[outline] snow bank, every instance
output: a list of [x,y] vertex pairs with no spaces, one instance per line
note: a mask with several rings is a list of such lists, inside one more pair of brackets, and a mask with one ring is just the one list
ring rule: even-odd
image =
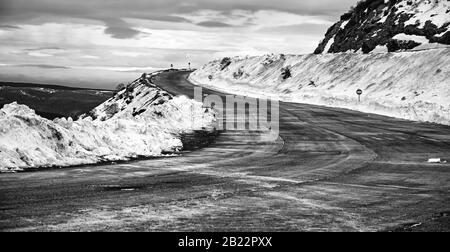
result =
[[[433,122],[450,125],[450,48],[445,48],[431,50],[395,53],[378,53],[366,54],[348,53],[292,56],[274,55],[259,57],[233,58],[229,66],[222,70],[221,60],[211,62],[191,74],[190,79],[195,83],[224,91],[248,96],[265,97],[286,101],[321,105],[345,108],[412,120]],[[283,80],[281,72],[288,68],[293,76]],[[359,104],[356,93],[357,88],[363,90],[362,100]],[[213,80],[208,80],[211,75]]]
[[214,120],[211,112],[205,112],[201,104],[185,97],[174,97],[150,83],[151,76],[147,75],[132,83],[125,89],[90,113],[75,121],[70,118],[55,119],[51,121],[36,115],[34,111],[26,106],[15,103],[5,105],[0,111],[0,171],[11,171],[34,167],[67,166],[85,164],[91,164],[104,161],[126,160],[130,158],[142,156],[157,156],[167,151],[174,151],[183,147],[178,134],[210,126]]

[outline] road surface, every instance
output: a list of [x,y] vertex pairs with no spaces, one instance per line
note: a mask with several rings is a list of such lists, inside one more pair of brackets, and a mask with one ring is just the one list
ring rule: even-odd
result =
[[[98,166],[88,166],[14,174],[0,174],[0,230],[5,231],[381,231],[385,230],[408,231],[450,231],[450,164],[431,164],[426,161],[430,158],[450,159],[450,127],[402,120],[347,110],[302,104],[280,103],[280,139],[269,142],[266,132],[244,131],[222,131],[214,142],[204,148],[186,152],[181,156]],[[193,97],[193,85],[187,81],[188,72],[175,71],[162,74],[151,80],[172,94]],[[204,88],[204,93],[222,95],[225,94]]]

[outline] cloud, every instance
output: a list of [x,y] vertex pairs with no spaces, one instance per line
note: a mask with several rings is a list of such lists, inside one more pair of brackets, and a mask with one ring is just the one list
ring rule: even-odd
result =
[[133,38],[139,35],[140,33],[141,32],[130,27],[130,25],[121,19],[108,19],[104,21],[107,27],[105,30],[105,33],[110,35],[114,38],[121,39]]
[[321,25],[325,25],[329,26],[334,24],[325,17],[321,16],[305,15],[296,14],[275,10],[265,10],[251,11],[238,9],[226,12],[213,10],[203,10],[205,9],[186,14],[176,14],[177,16],[182,17],[200,26],[213,28],[228,27],[255,28],[257,29],[265,27],[280,26],[287,26],[304,24]]
[[[34,57],[49,57],[57,55],[60,55],[68,51],[58,47],[39,47],[37,48],[27,48],[22,50],[25,54]],[[21,54],[22,52],[18,53]]]
[[101,57],[90,55],[83,55],[81,56],[80,57],[80,58],[87,59],[98,59]]
[[50,50],[63,50],[62,48],[58,47],[40,47],[36,48],[28,48],[23,50],[30,51],[35,51]]
[[33,67],[45,69],[69,69],[69,67],[63,66],[54,65],[40,64],[18,64],[13,66],[22,67]]
[[227,27],[231,27],[232,25],[221,22],[215,21],[205,21],[197,23],[197,25],[205,27],[211,27],[216,28]]
[[299,34],[316,35],[320,36],[324,35],[324,31],[325,31],[329,28],[329,24],[297,24],[293,25],[289,25],[275,26],[265,27],[257,30],[257,32],[261,33],[274,34]]
[[117,67],[97,66],[87,66],[85,67],[73,67],[74,69],[89,70],[111,71],[118,72],[132,72],[136,73],[153,72],[157,70],[161,70],[159,68],[149,67]]
[[11,25],[0,25],[0,29],[11,30],[16,29],[20,29],[20,28],[19,26]]
[[357,0],[163,0],[92,0],[88,1],[62,0],[0,0],[0,60],[3,64],[22,65],[22,67],[12,67],[4,66],[0,68],[0,76],[7,76],[11,79],[23,75],[28,79],[34,79],[39,82],[52,76],[53,80],[68,80],[77,85],[91,85],[115,83],[118,79],[133,76],[130,72],[137,72],[152,68],[165,68],[172,64],[185,67],[189,61],[194,66],[199,66],[211,60],[227,56],[242,55],[259,55],[269,53],[299,54],[312,52],[323,37],[328,27],[353,5]]
[[118,56],[127,57],[137,57],[146,55],[146,53],[139,52],[125,51],[112,51],[111,53],[114,55]]
[[189,0],[182,1],[176,0],[133,0],[121,1],[99,0],[84,1],[62,0],[2,0],[2,5],[0,9],[0,20],[10,21],[19,20],[31,20],[38,17],[49,16],[59,16],[99,20],[101,21],[107,17],[122,18],[134,18],[174,22],[187,22],[174,14],[185,14],[194,12],[203,9],[213,10],[224,13],[239,9],[254,12],[262,10],[273,10],[291,13],[301,15],[321,15],[335,18],[350,8],[350,6],[355,4],[358,0],[279,0],[275,1],[271,0]]
[[[137,37],[142,34],[138,29],[125,21],[127,19],[134,19],[151,20],[163,22],[171,22],[180,24],[189,23],[208,28],[218,28],[232,26],[249,26],[253,24],[249,14],[264,11],[275,11],[304,16],[321,16],[326,20],[335,20],[344,12],[357,2],[357,0],[276,0],[187,0],[183,1],[175,0],[129,0],[125,1],[95,0],[85,1],[63,0],[1,0],[0,13],[0,29],[17,29],[16,24],[41,24],[52,20],[75,19],[81,19],[104,23],[106,27],[103,32],[116,39],[128,39]],[[194,18],[205,10],[209,11],[213,15],[208,18],[203,17],[202,19]]]
[[29,52],[28,55],[34,57],[50,57],[54,55],[40,52]]
[[248,25],[254,16],[254,12],[243,10],[220,11],[216,10],[208,9],[201,9],[188,13],[183,13],[173,14],[179,17],[184,18],[190,22],[196,24],[200,26],[214,28],[220,27],[241,26]]

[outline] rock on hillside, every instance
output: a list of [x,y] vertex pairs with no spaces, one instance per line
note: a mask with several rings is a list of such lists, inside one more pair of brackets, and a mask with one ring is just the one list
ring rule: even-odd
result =
[[430,48],[437,47],[444,45],[450,45],[450,0],[365,0],[359,2],[356,7],[352,8],[349,12],[341,16],[341,19],[328,30],[323,41],[319,45],[315,52],[316,54],[325,53],[335,53],[351,51],[368,53],[374,51],[387,51],[392,52],[401,50]]

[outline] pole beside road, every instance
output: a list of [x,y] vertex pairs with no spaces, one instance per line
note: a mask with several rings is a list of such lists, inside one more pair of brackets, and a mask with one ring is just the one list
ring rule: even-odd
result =
[[356,92],[358,96],[358,102],[361,102],[361,96],[363,93],[364,92],[360,89],[359,88]]

